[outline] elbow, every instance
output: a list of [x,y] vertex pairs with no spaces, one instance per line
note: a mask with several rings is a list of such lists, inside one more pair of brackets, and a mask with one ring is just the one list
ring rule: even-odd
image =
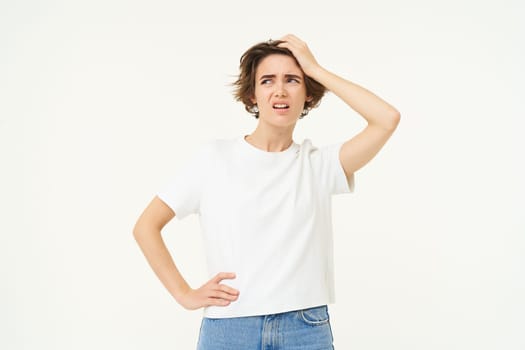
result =
[[142,235],[142,231],[140,227],[137,222],[134,227],[132,231],[132,234],[135,240],[138,241],[139,241]]
[[397,127],[401,119],[400,112],[395,109],[394,109],[388,114],[388,118],[386,118],[387,121],[385,126],[389,131],[393,132]]
[[135,225],[132,231],[132,234],[136,242],[140,244],[153,238],[161,235],[161,229],[154,225],[148,222],[144,222],[139,220]]
[[147,232],[151,231],[152,230],[148,230],[147,227],[139,221],[135,224],[135,225],[132,231],[132,234],[135,240],[140,243],[144,238],[146,235],[147,237]]

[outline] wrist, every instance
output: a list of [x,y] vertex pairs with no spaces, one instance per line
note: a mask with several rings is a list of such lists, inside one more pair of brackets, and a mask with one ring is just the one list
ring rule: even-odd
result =
[[321,66],[319,65],[315,65],[308,69],[308,71],[305,70],[305,74],[309,77],[313,79],[322,84],[323,76],[325,76],[329,72]]
[[192,289],[187,283],[185,283],[180,286],[173,292],[171,293],[172,295],[178,303],[181,303],[188,294]]

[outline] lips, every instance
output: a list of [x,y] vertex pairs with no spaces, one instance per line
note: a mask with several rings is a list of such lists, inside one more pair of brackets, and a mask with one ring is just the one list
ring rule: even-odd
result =
[[289,105],[285,103],[275,103],[271,106],[275,109],[288,109],[289,107]]

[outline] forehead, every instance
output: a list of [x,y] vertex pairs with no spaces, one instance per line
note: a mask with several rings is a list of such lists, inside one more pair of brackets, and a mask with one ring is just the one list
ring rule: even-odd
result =
[[256,71],[256,75],[259,76],[269,74],[288,74],[292,73],[301,76],[303,75],[301,70],[294,59],[290,56],[285,55],[281,54],[271,54],[262,59],[257,67]]

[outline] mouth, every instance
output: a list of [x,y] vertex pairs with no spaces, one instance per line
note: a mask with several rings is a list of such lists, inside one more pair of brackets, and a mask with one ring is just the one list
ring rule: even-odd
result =
[[289,108],[289,105],[284,103],[276,103],[272,105],[273,109],[284,110]]

